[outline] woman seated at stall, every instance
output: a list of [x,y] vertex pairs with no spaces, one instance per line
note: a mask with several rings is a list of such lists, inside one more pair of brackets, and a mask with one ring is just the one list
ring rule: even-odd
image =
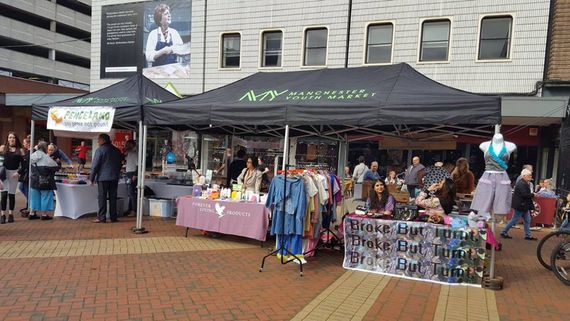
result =
[[367,212],[371,214],[379,214],[385,216],[391,217],[393,213],[396,202],[393,196],[389,194],[386,184],[383,181],[379,180],[375,182],[375,183],[372,189],[369,194],[366,204]]
[[447,215],[451,213],[455,202],[456,194],[455,184],[451,178],[445,178],[439,182],[431,184],[427,190],[428,191],[422,191],[415,200],[416,205],[426,210],[424,216],[428,216],[428,222],[444,224],[451,220],[446,219]]
[[246,168],[243,169],[241,173],[238,177],[238,184],[242,184],[243,191],[250,191],[255,193],[259,193],[261,185],[262,177],[263,173],[257,169],[257,165],[253,157],[248,157],[246,164]]
[[456,185],[457,193],[462,194],[471,194],[475,189],[475,181],[474,174],[470,171],[469,166],[468,160],[465,158],[459,158],[456,162],[456,166],[452,173],[452,178]]

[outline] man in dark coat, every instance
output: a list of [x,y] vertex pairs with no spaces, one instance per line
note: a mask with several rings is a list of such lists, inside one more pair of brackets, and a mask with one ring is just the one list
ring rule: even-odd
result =
[[109,212],[111,222],[117,222],[117,196],[118,182],[122,165],[122,158],[121,151],[112,144],[109,135],[105,134],[100,134],[98,138],[99,147],[95,152],[90,175],[90,179],[92,183],[96,181],[98,186],[98,218],[92,222],[97,223],[106,223],[107,199],[109,200]]
[[532,172],[526,168],[521,173],[521,179],[516,182],[512,200],[512,207],[515,211],[513,217],[507,224],[501,233],[502,238],[513,238],[507,234],[508,232],[519,220],[522,216],[524,222],[525,240],[538,240],[534,237],[532,237],[530,230],[530,224],[531,220],[530,211],[534,209],[533,199],[534,195],[531,191],[529,183],[532,179]]

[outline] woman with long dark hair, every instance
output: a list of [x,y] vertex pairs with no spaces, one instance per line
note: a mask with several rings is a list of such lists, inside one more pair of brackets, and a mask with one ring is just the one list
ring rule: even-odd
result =
[[392,216],[394,209],[396,203],[394,197],[389,194],[388,189],[386,185],[383,181],[379,180],[374,184],[372,189],[369,194],[369,198],[368,198],[366,203],[369,213],[375,213],[380,214],[386,216]]
[[452,173],[452,178],[456,185],[457,193],[464,194],[471,194],[475,190],[474,177],[473,173],[469,169],[469,164],[467,158],[459,158],[456,162],[456,166]]
[[[3,182],[3,187],[0,200],[1,208],[0,224],[15,222],[14,221],[13,211],[15,207],[15,195],[18,185],[18,180],[19,176],[18,171],[23,161],[24,152],[22,147],[22,143],[15,132],[9,132],[5,144],[0,147],[0,156],[2,164],[6,171],[6,177]],[[6,210],[8,207],[8,217],[6,220]]]

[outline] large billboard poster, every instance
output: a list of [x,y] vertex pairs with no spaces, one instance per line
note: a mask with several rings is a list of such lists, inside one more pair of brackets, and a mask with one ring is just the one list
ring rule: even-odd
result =
[[163,1],[141,2],[106,6],[102,6],[101,26],[101,61],[100,78],[124,78],[142,70],[143,74],[150,78],[190,78],[190,53],[192,4],[191,0],[165,0]]

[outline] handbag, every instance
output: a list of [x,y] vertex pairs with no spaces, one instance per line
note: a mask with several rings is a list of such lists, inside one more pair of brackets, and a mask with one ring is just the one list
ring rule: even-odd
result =
[[402,204],[396,204],[395,209],[394,216],[393,216],[395,220],[407,221],[411,221],[415,220],[418,215],[419,210],[418,206],[414,205]]
[[38,182],[37,189],[42,190],[52,190],[55,185],[55,180],[53,176],[51,175],[42,175],[39,170],[38,166],[34,164],[38,173]]
[[4,181],[5,179],[6,181],[7,177],[6,170],[4,166],[0,166],[0,180]]

